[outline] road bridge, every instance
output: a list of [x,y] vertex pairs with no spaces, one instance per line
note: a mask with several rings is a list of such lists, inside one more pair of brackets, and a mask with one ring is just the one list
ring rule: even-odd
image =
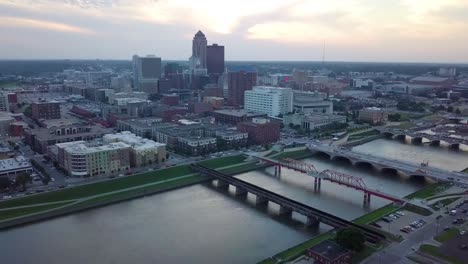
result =
[[460,172],[448,171],[441,169],[428,166],[423,164],[419,165],[403,161],[390,159],[352,151],[352,150],[340,147],[327,145],[316,143],[309,143],[308,148],[314,153],[323,153],[333,160],[347,160],[353,165],[360,165],[367,164],[381,171],[393,171],[408,176],[418,176],[427,177],[439,181],[448,181],[457,183],[468,184],[468,175]]
[[273,166],[275,166],[275,175],[280,175],[282,167],[294,170],[305,174],[314,178],[314,190],[320,190],[322,180],[328,181],[364,192],[364,205],[368,205],[370,202],[371,196],[374,196],[389,200],[393,202],[402,203],[408,202],[406,200],[397,196],[385,193],[378,190],[367,187],[362,178],[342,173],[327,169],[319,172],[312,164],[288,158],[280,160],[276,160],[263,156],[250,155],[250,157],[260,160]]
[[417,131],[396,129],[386,128],[379,128],[378,131],[383,135],[389,138],[392,138],[404,140],[408,137],[410,137],[413,143],[422,143],[424,138],[425,139],[429,140],[431,145],[440,145],[441,142],[445,142],[449,144],[450,148],[457,149],[462,145],[468,146],[468,139],[463,138],[459,137],[455,137],[449,134],[443,133],[434,134],[434,135]]
[[336,228],[352,227],[361,230],[370,242],[375,243],[385,239],[384,235],[370,228],[360,225],[354,223],[336,216],[291,199],[260,187],[242,180],[222,173],[198,164],[192,164],[190,167],[192,170],[204,175],[217,179],[219,187],[225,187],[231,185],[236,188],[235,195],[246,195],[249,193],[254,194],[257,198],[257,204],[266,204],[269,202],[277,203],[280,207],[279,213],[282,215],[291,216],[292,212],[296,212],[307,217],[307,225],[317,225],[321,222]]

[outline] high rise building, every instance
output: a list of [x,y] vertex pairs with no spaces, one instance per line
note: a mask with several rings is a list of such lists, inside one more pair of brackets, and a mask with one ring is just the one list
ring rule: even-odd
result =
[[148,93],[157,93],[157,83],[161,76],[161,58],[153,55],[149,55],[145,57],[139,57],[138,55],[133,55],[134,88],[140,91],[144,91]]
[[224,71],[225,66],[224,53],[224,46],[221,46],[217,44],[212,44],[214,45],[209,45],[206,50],[207,52],[207,68],[208,74],[213,75],[221,75]]
[[244,101],[244,95],[245,91],[250,90],[256,84],[257,78],[257,74],[256,70],[250,67],[243,67],[235,71],[228,72],[228,104],[234,106],[238,106],[243,105]]
[[264,113],[271,117],[276,117],[280,115],[284,115],[292,111],[293,107],[293,90],[290,88],[286,88],[263,86],[256,86],[251,90],[245,91],[245,99],[244,108],[246,111]]
[[204,34],[199,30],[195,35],[192,42],[192,58],[197,61],[194,63],[199,66],[197,68],[207,69],[207,40]]

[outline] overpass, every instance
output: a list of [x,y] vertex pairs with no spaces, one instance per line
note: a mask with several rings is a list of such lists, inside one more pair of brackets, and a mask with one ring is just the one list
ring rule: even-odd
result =
[[192,170],[204,175],[214,178],[218,180],[218,187],[228,187],[232,185],[236,188],[235,193],[237,195],[246,195],[249,193],[256,195],[256,204],[268,204],[269,201],[277,204],[281,207],[279,211],[280,215],[291,216],[292,212],[296,212],[307,217],[307,225],[317,225],[321,222],[336,228],[351,227],[356,228],[362,231],[369,242],[375,243],[385,239],[384,235],[368,227],[362,226],[320,210],[278,194],[242,180],[222,173],[198,164],[192,164],[190,167]]
[[325,145],[317,143],[312,143],[307,146],[314,153],[323,153],[333,160],[341,159],[349,161],[353,165],[360,165],[367,164],[381,171],[389,170],[409,176],[419,176],[428,177],[440,181],[449,181],[459,183],[468,184],[468,175],[460,172],[448,171],[432,167],[422,165],[418,165],[407,162],[385,158],[362,153],[354,152],[348,149],[335,146]]
[[379,128],[378,131],[383,135],[387,137],[392,138],[404,140],[408,137],[410,137],[413,143],[422,143],[424,138],[425,139],[429,140],[431,145],[440,145],[440,142],[445,142],[449,144],[450,148],[458,149],[460,145],[464,145],[468,146],[468,139],[461,138],[457,137],[454,137],[449,134],[443,133],[445,134],[437,134],[431,135],[433,134],[424,133],[416,131],[386,128]]
[[250,157],[260,160],[273,166],[275,166],[275,175],[281,174],[281,168],[283,167],[303,173],[314,178],[314,190],[320,190],[322,180],[328,181],[364,192],[364,205],[369,205],[371,196],[379,197],[393,202],[402,203],[408,202],[406,200],[397,196],[385,193],[378,190],[367,187],[362,178],[342,173],[327,169],[319,172],[312,164],[288,158],[280,160],[275,160],[267,157],[254,155],[250,155]]

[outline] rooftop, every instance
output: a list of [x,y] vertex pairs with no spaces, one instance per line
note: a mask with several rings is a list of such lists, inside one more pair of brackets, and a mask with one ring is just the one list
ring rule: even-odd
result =
[[444,77],[426,76],[417,76],[419,77],[412,78],[410,81],[412,82],[417,81],[434,82],[443,82],[448,80],[449,79]]
[[67,152],[78,153],[92,153],[109,150],[121,149],[130,148],[131,146],[122,142],[115,142],[100,146],[90,146],[86,145],[86,142],[82,141],[74,141],[76,142],[71,142],[56,144],[58,146],[62,148],[66,149]]
[[349,252],[349,250],[344,248],[330,240],[326,240],[310,248],[309,249],[309,250],[321,255],[329,260],[334,260],[344,254],[350,253]]
[[153,140],[148,139],[137,136],[134,134],[128,131],[122,131],[124,132],[113,134],[107,134],[103,136],[103,140],[107,143],[112,142],[122,142],[131,146],[133,149],[138,150],[142,150],[161,147],[166,145],[165,144],[153,141]]
[[227,109],[223,110],[217,110],[213,112],[226,115],[229,115],[238,117],[249,116],[265,116],[267,115],[263,113],[253,112],[249,112],[243,109],[234,109],[232,110]]
[[31,167],[31,165],[30,163],[25,157],[21,156],[16,156],[18,157],[0,160],[0,171],[15,170],[22,169],[26,169]]

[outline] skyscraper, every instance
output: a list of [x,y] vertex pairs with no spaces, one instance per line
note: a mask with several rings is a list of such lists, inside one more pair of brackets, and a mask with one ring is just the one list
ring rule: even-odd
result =
[[198,66],[197,68],[207,69],[207,40],[204,34],[199,30],[195,35],[192,42],[192,58],[198,62],[194,63]]
[[224,71],[225,66],[224,55],[224,46],[221,46],[217,44],[215,44],[207,46],[207,70],[209,75],[217,75],[217,76],[221,75]]
[[244,104],[244,92],[247,90],[251,90],[254,85],[256,85],[257,75],[256,70],[251,67],[242,67],[234,71],[228,72],[228,103],[233,106],[239,106]]
[[161,76],[161,58],[153,55],[149,55],[145,57],[140,57],[134,54],[133,59],[134,86],[135,90],[144,91],[150,93],[157,93],[157,83]]

